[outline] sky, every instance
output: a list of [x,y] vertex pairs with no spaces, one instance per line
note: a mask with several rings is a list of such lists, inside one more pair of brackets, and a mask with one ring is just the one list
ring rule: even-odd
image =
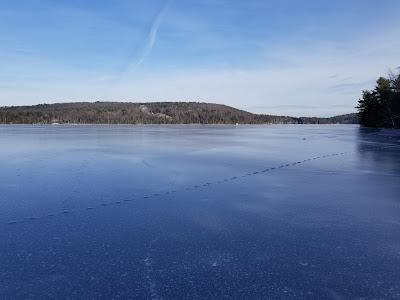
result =
[[258,113],[300,116],[330,116],[353,112],[362,90],[373,88],[376,79],[400,68],[400,0],[309,0],[305,1],[295,0],[145,0],[40,0],[0,0],[0,106],[83,101],[125,101],[134,102],[157,101],[194,101],[219,103]]

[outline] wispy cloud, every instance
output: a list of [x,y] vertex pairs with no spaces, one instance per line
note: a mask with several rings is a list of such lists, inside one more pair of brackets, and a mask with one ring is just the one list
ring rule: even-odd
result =
[[355,90],[361,90],[366,88],[372,86],[375,80],[373,79],[369,80],[368,80],[353,82],[344,82],[338,83],[332,86],[331,88],[334,90],[345,92],[352,92]]
[[111,78],[109,89],[105,94],[105,97],[108,98],[108,96],[119,82],[121,81],[126,74],[134,71],[144,62],[147,57],[151,52],[155,44],[156,44],[158,32],[169,6],[170,6],[171,0],[166,0],[163,5],[154,18],[151,23],[150,28],[142,45],[131,50],[131,52],[128,56],[123,66],[116,72],[115,76]]
[[169,6],[170,6],[171,0],[166,0],[161,8],[157,13],[155,17],[151,22],[150,29],[147,34],[146,38],[140,46],[136,47],[130,51],[125,62],[117,72],[112,76],[111,76],[107,87],[103,95],[104,100],[108,100],[109,96],[114,93],[114,90],[128,73],[132,73],[144,62],[147,57],[151,52],[155,44],[156,44],[158,32]]
[[170,4],[170,0],[167,0],[164,4],[162,8],[158,13],[156,17],[153,21],[150,30],[148,34],[146,43],[138,60],[136,63],[136,67],[137,66],[141,65],[152,50],[156,42],[159,28],[163,20],[167,10]]

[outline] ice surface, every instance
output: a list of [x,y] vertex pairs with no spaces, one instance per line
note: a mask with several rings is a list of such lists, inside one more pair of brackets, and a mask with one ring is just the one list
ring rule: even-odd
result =
[[77,299],[110,298],[186,298],[247,298],[251,299],[270,298],[337,298],[400,299],[400,133],[393,130],[369,130],[347,125],[299,126],[0,126],[0,299],[72,298]]

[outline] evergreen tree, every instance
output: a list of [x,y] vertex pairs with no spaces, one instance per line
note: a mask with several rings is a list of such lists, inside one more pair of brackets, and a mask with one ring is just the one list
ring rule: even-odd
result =
[[357,105],[359,119],[361,124],[368,127],[381,127],[400,128],[400,74],[396,75],[391,74],[388,79],[381,77],[377,80],[375,89],[371,91],[363,91],[362,97],[358,102],[358,107]]

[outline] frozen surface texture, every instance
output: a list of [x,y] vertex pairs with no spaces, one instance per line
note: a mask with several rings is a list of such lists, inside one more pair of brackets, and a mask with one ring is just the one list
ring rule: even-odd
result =
[[132,298],[155,299],[300,299],[400,299],[400,132],[392,130],[370,130],[348,125],[302,126],[0,126],[0,299],[125,299]]

